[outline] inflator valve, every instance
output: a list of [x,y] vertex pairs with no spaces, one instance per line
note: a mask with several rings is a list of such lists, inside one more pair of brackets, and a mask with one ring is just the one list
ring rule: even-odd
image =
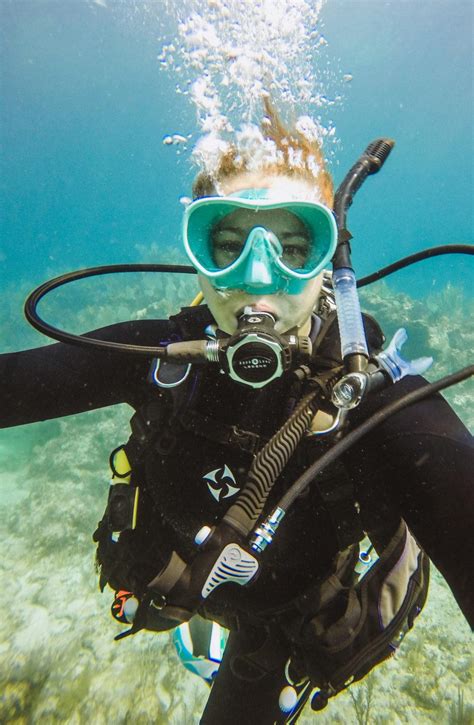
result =
[[376,358],[385,371],[389,374],[393,382],[397,382],[407,375],[421,375],[433,364],[433,357],[421,357],[411,361],[407,361],[402,358],[400,354],[401,349],[408,337],[405,328],[399,328],[395,333],[386,350],[376,355]]
[[367,374],[354,372],[344,376],[334,385],[331,396],[332,403],[338,408],[342,410],[349,410],[359,405],[365,393],[368,383],[368,378]]

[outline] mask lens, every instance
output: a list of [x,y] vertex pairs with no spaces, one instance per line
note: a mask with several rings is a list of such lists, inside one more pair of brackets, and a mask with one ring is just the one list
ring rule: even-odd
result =
[[[262,226],[279,240],[282,250],[279,255],[283,265],[292,270],[306,270],[308,264],[314,256],[312,252],[313,241],[311,233],[304,223],[297,217],[292,215],[293,219],[288,215],[284,229],[273,228],[269,219]],[[258,215],[252,214],[253,219],[247,224],[240,224],[235,221],[233,213],[219,221],[212,229],[210,235],[210,243],[212,258],[217,268],[224,269],[232,264],[239,257],[243,250],[252,228],[257,225],[259,220]]]
[[291,270],[305,270],[311,257],[311,250],[313,242],[309,233],[305,231],[287,237],[280,240],[283,248],[281,259],[282,263]]
[[240,255],[243,249],[246,238],[246,236],[241,229],[226,225],[224,221],[211,230],[211,247],[213,260],[217,268],[224,269],[233,263]]

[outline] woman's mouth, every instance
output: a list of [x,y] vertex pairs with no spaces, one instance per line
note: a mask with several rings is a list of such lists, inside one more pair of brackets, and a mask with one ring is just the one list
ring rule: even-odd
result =
[[243,314],[249,314],[253,312],[267,313],[271,315],[276,322],[278,318],[276,311],[273,306],[262,302],[258,302],[254,303],[252,302],[239,309],[236,316],[238,318]]
[[260,312],[267,312],[271,314],[275,317],[276,316],[276,312],[275,308],[271,305],[264,302],[253,302],[246,305],[244,309],[250,307],[252,310]]

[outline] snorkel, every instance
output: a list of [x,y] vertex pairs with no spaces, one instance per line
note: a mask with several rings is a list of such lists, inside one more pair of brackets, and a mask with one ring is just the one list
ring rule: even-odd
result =
[[361,156],[345,176],[335,195],[334,212],[337,220],[338,236],[337,248],[333,260],[333,283],[341,345],[341,354],[346,374],[334,385],[331,395],[332,403],[343,412],[359,405],[367,392],[385,384],[387,378],[395,382],[405,375],[418,375],[424,373],[431,365],[434,359],[425,357],[410,361],[404,361],[400,354],[400,350],[407,338],[406,332],[402,327],[396,332],[387,349],[379,354],[370,362],[357,289],[357,283],[351,260],[350,240],[352,236],[346,226],[347,212],[353,202],[353,198],[369,175],[377,173],[383,166],[395,144],[393,140],[386,138],[380,138],[371,142]]
[[369,175],[377,173],[382,167],[394,146],[394,140],[381,138],[372,142],[345,176],[335,195],[334,210],[337,222],[338,236],[336,251],[332,261],[333,265],[333,283],[341,343],[341,352],[346,372],[361,372],[367,370],[368,351],[357,290],[356,279],[351,260],[350,240],[352,236],[346,227],[347,212],[353,201],[354,196]]

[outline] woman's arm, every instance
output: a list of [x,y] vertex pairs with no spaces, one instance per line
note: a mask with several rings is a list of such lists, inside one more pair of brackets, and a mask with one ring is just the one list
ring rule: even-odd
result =
[[[474,451],[473,438],[445,400],[438,394],[400,412],[374,431],[372,438],[364,442],[358,454],[363,470],[359,487],[368,517],[380,521],[394,514],[402,516],[426,552],[445,578],[468,621],[474,628],[474,589],[472,571],[474,556],[473,516],[474,512]],[[386,390],[382,396],[382,404],[420,386],[424,381],[419,378],[411,378]]]
[[[132,404],[139,402],[145,390],[147,376],[151,360],[146,357],[121,353],[112,353],[59,343],[50,346],[14,353],[8,353],[0,356],[0,427],[6,427],[59,417],[124,402]],[[87,334],[100,339],[146,345],[158,345],[165,341],[171,326],[167,321],[144,320],[113,325]]]

